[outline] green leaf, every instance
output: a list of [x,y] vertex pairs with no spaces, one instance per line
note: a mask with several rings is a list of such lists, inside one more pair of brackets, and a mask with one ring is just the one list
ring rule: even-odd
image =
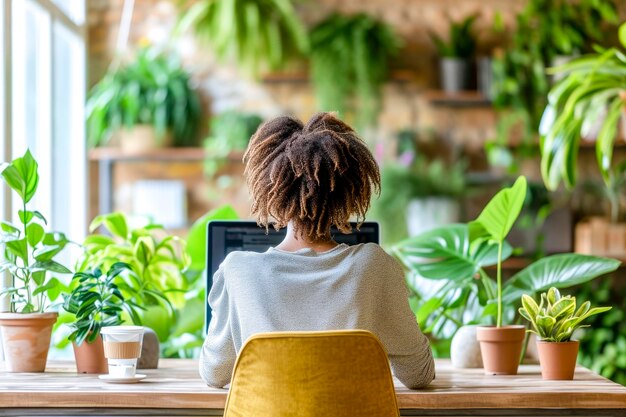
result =
[[[408,268],[414,271],[424,278],[433,279],[441,279],[462,280],[474,277],[483,266],[493,265],[496,261],[497,245],[484,242],[476,248],[470,248],[468,225],[458,224],[437,228],[401,242],[392,248],[392,252]],[[510,256],[511,248],[507,245],[504,250],[503,258]]]
[[518,217],[526,197],[527,182],[525,177],[520,176],[516,181],[512,187],[503,189],[497,193],[485,207],[476,220],[476,221],[482,225],[491,238],[497,241],[504,241]]
[[33,212],[29,211],[18,210],[18,216],[20,220],[23,224],[27,224],[31,221],[34,216]]
[[189,267],[191,270],[200,271],[204,270],[206,266],[207,238],[207,226],[210,221],[215,220],[235,220],[239,218],[233,207],[229,205],[224,205],[209,212],[196,221],[192,226],[187,237],[187,251],[191,258],[191,264]]
[[618,31],[618,34],[620,42],[625,49],[626,47],[626,22],[622,24],[621,24]]
[[91,232],[95,231],[100,225],[104,224],[105,228],[114,235],[122,238],[123,239],[127,239],[128,235],[128,228],[125,215],[121,212],[112,213],[98,216],[90,223],[89,231]]
[[549,314],[557,320],[561,318],[569,316],[575,312],[576,306],[576,302],[574,298],[570,297],[565,297],[558,300],[550,309]]
[[32,248],[41,242],[43,238],[45,233],[44,228],[40,224],[36,223],[31,223],[26,227],[26,231],[28,242]]
[[547,296],[548,302],[552,305],[556,303],[561,297],[559,292],[557,288],[553,287],[551,287],[548,291]]
[[65,274],[71,274],[72,272],[67,268],[57,262],[52,260],[46,261],[39,261],[35,262],[32,266],[33,269],[37,269]]
[[18,240],[14,240],[6,242],[6,247],[11,253],[20,258],[26,263],[28,262],[28,251],[26,239],[24,238]]
[[0,174],[8,185],[19,195],[25,204],[31,200],[36,191],[39,179],[37,171],[38,164],[28,149],[23,157],[17,158],[9,164],[3,164],[4,168]]
[[527,318],[531,323],[535,324],[535,319],[539,314],[539,307],[533,298],[523,293],[521,300],[522,305],[527,314]]
[[559,254],[542,258],[516,274],[504,284],[503,295],[503,300],[508,303],[518,301],[524,293],[533,296],[538,293],[548,291],[550,287],[566,288],[583,283],[600,276],[616,270],[622,262],[612,259],[579,254]]
[[549,337],[556,322],[555,318],[548,316],[537,316],[536,321],[536,325],[540,335],[542,338]]

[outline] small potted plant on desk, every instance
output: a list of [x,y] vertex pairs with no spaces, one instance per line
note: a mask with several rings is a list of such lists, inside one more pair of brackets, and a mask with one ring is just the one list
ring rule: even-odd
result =
[[126,302],[123,295],[114,281],[116,277],[126,270],[130,269],[130,265],[119,262],[114,264],[105,273],[98,267],[92,271],[78,272],[73,276],[70,293],[64,296],[63,308],[68,312],[75,315],[75,321],[68,326],[73,330],[68,337],[73,344],[78,373],[107,373],[107,362],[104,355],[102,339],[100,333],[101,327],[122,325],[122,314],[125,310],[132,317],[138,318],[137,313],[132,305]]
[[45,370],[52,328],[58,317],[58,312],[46,312],[49,300],[54,301],[59,295],[63,286],[57,278],[49,276],[49,273],[71,273],[71,271],[54,260],[57,254],[62,251],[69,241],[62,233],[45,231],[46,219],[40,212],[28,210],[27,205],[35,195],[39,179],[37,169],[39,165],[28,150],[23,157],[17,158],[11,162],[0,165],[1,178],[20,197],[22,209],[18,211],[19,226],[0,220],[0,244],[3,248],[3,259],[0,263],[0,273],[8,272],[11,278],[10,286],[1,290],[0,295],[8,296],[10,304],[10,311],[0,313],[0,325],[6,368],[10,372],[41,372]]
[[608,311],[612,307],[600,307],[592,308],[588,300],[577,308],[576,298],[572,296],[561,296],[557,288],[551,287],[547,293],[542,293],[539,306],[529,295],[522,295],[522,307],[518,309],[520,314],[531,323],[532,329],[527,331],[534,333],[538,336],[537,345],[541,367],[542,377],[547,380],[573,380],[579,346],[579,342],[571,339],[575,329],[588,326],[581,325],[584,320],[594,315]]

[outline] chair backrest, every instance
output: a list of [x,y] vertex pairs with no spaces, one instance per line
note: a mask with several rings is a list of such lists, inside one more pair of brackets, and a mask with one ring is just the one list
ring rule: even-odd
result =
[[235,364],[224,417],[314,417],[322,416],[345,417],[349,416],[370,417],[398,417],[399,413],[392,378],[386,353],[379,340],[372,333],[361,330],[347,330],[343,331],[262,333],[250,337],[244,345]]

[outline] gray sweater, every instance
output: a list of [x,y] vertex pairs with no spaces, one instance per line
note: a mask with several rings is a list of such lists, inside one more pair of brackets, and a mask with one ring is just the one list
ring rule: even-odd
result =
[[237,355],[246,339],[255,333],[277,331],[310,331],[344,329],[364,329],[376,334],[386,349],[395,376],[409,388],[420,388],[430,383],[435,376],[434,362],[428,340],[421,332],[408,303],[408,293],[401,266],[378,245],[369,243],[350,246],[342,244],[328,251],[319,253],[309,249],[287,252],[272,248],[263,253],[245,252],[233,252],[228,255],[214,276],[209,301],[213,314],[202,350],[199,363],[200,376],[210,386],[221,387],[229,383]]

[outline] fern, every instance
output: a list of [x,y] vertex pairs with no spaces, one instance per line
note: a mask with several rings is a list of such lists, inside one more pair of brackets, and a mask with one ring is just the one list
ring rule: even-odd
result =
[[308,40],[305,29],[297,15],[290,0],[201,0],[192,4],[182,15],[177,25],[177,33],[192,28],[198,37],[211,45],[218,59],[222,61],[234,59],[238,66],[250,75],[256,77],[264,71],[281,69],[289,60],[305,54],[308,50]]

